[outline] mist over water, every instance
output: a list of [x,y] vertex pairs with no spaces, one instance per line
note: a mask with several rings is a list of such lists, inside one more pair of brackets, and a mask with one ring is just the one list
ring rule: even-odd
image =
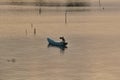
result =
[[[120,75],[120,62],[119,64],[120,58],[120,37],[119,39],[120,31],[120,27],[119,20],[120,22],[119,7],[109,7],[101,6],[105,8],[104,9],[98,6],[82,7],[74,7],[76,8],[70,7],[69,8],[63,7],[41,7],[41,13],[40,11],[40,7],[32,6],[0,5],[0,62],[0,80],[119,80],[120,78],[119,73]],[[48,47],[47,36],[53,39],[60,42],[59,37],[64,36],[69,45],[64,50],[59,47]],[[65,24],[65,13],[66,9],[68,11],[66,16],[67,21]]]

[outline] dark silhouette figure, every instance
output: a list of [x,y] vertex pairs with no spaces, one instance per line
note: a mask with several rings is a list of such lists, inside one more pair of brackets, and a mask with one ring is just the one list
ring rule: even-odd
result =
[[66,42],[64,37],[63,37],[58,38],[62,40],[62,42],[66,43],[64,42]]
[[60,38],[65,46],[68,44],[65,39],[64,37],[60,37],[59,40]]

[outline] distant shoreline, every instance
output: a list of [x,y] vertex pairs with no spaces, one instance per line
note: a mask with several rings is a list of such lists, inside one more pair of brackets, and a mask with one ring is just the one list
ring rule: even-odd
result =
[[90,3],[88,2],[71,2],[65,3],[51,2],[0,2],[0,5],[23,5],[30,6],[28,5],[37,6],[41,6],[54,7],[86,7],[90,6]]

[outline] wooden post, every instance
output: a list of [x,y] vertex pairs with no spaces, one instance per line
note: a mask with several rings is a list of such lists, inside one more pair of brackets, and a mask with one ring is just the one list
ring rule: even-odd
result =
[[31,24],[31,28],[33,28],[33,24]]
[[65,12],[65,24],[67,24],[67,9]]
[[34,37],[36,34],[36,28],[34,28]]
[[99,6],[101,9],[101,1],[99,0]]
[[26,28],[25,33],[27,37],[28,33],[28,32]]
[[39,9],[39,13],[41,16],[41,6]]
[[99,1],[99,7],[103,9],[104,11],[104,7],[102,7],[101,2],[100,0]]

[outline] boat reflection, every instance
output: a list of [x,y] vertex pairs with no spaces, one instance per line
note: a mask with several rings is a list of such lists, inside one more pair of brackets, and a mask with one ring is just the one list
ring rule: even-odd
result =
[[48,48],[53,48],[51,47],[55,48],[59,48],[60,49],[60,53],[64,53],[64,51],[69,47],[65,46],[54,46],[50,44],[48,44]]

